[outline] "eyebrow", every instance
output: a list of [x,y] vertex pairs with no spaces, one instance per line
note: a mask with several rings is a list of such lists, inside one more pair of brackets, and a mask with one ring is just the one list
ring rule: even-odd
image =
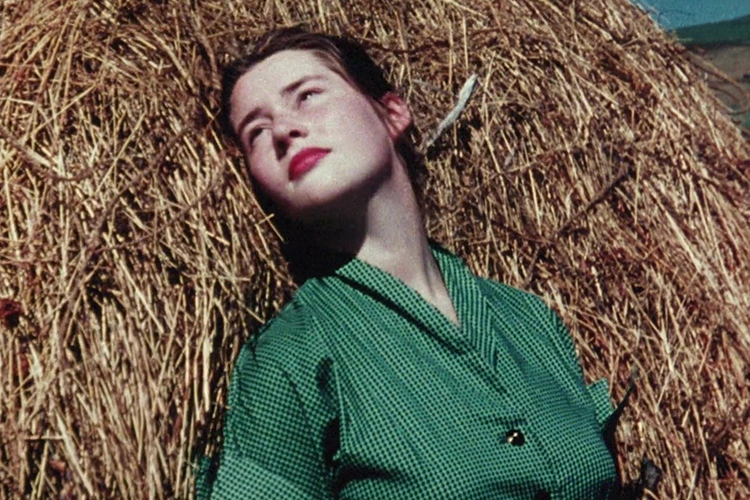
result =
[[[310,81],[324,79],[324,75],[309,75],[300,78],[292,82],[281,90],[280,95],[285,98],[292,94],[304,84]],[[237,127],[238,135],[240,135],[248,124],[256,119],[261,113],[261,107],[254,107],[244,116]]]

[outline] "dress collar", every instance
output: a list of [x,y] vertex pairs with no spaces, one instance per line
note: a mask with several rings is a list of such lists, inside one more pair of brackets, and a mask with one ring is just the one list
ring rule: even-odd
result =
[[401,280],[377,267],[355,258],[340,267],[333,273],[333,277],[365,293],[375,299],[384,303],[409,320],[420,325],[443,340],[462,350],[466,348],[465,332],[470,328],[471,317],[468,304],[474,297],[467,296],[467,292],[472,295],[471,288],[478,294],[478,288],[474,282],[475,278],[468,269],[461,258],[451,253],[436,243],[430,240],[430,249],[437,263],[459,319],[461,326],[457,326],[417,292]]

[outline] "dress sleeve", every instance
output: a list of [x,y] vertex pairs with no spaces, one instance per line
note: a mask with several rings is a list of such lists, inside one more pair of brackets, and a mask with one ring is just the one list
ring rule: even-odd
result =
[[[598,423],[602,429],[614,410],[609,395],[609,387],[607,379],[602,378],[586,386],[586,392],[591,401],[591,407],[596,417]],[[584,378],[583,374],[572,337],[559,315],[550,309],[550,314],[552,314],[556,323],[557,339],[561,347],[562,352],[572,369],[576,371],[582,382]]]
[[314,500],[326,498],[327,491],[323,466],[296,389],[290,377],[271,356],[246,346],[240,354],[233,373],[228,400],[229,406],[224,429],[224,442],[219,464],[212,483],[199,477],[197,491],[198,497],[213,500],[257,499],[261,500]]

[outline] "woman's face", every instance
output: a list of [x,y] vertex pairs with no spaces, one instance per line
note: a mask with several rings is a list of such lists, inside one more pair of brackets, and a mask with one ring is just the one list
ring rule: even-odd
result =
[[398,159],[393,143],[412,121],[409,110],[402,100],[394,94],[387,94],[378,104],[363,94],[312,52],[301,50],[286,50],[268,57],[255,65],[239,79],[232,93],[230,119],[240,141],[252,176],[264,193],[272,199],[288,217],[304,222],[344,217],[365,206],[368,197],[388,175]]

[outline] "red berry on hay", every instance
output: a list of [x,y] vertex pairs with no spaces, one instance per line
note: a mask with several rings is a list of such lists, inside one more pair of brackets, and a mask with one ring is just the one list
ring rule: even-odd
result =
[[2,320],[7,328],[13,328],[17,326],[21,315],[23,314],[23,310],[21,304],[11,299],[4,299],[0,299],[0,320]]

